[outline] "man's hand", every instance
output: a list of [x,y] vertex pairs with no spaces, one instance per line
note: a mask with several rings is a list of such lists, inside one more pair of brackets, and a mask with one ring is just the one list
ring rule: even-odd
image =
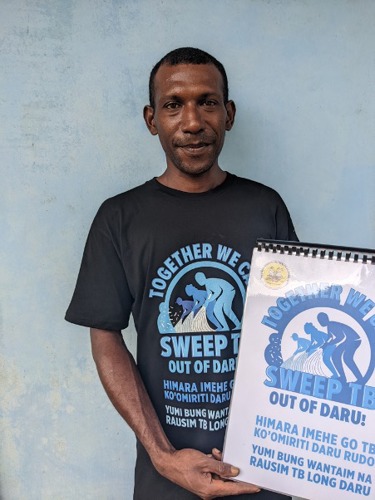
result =
[[194,449],[177,450],[170,454],[168,458],[164,457],[160,463],[154,463],[157,470],[168,479],[195,494],[204,500],[210,500],[217,497],[244,494],[250,494],[259,492],[261,490],[256,486],[251,484],[230,480],[238,475],[239,469],[221,461],[221,454],[219,450],[212,450],[212,455],[206,455]]

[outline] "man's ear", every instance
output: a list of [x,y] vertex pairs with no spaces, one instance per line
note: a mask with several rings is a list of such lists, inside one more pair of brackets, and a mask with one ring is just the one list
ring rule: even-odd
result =
[[146,125],[148,129],[152,135],[156,135],[158,134],[154,118],[154,108],[149,105],[144,106],[143,114]]
[[236,111],[236,107],[234,101],[230,100],[225,104],[225,106],[227,111],[226,128],[227,131],[231,130],[233,126],[235,118]]

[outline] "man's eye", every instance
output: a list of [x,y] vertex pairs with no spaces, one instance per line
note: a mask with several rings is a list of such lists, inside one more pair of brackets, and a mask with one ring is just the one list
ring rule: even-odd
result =
[[165,104],[165,108],[168,109],[176,109],[180,107],[180,104],[176,102],[169,102]]
[[206,106],[211,107],[216,106],[217,102],[213,100],[208,100],[208,99],[203,101],[203,105]]

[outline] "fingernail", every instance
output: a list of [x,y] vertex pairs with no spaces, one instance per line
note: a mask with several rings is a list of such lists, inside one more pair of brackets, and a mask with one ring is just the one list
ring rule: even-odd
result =
[[231,467],[231,474],[236,475],[238,475],[240,471],[240,469],[236,467],[232,466]]

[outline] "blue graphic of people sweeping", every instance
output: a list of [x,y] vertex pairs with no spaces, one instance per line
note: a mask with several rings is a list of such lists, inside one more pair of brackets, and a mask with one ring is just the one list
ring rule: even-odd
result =
[[177,296],[167,307],[167,303],[162,303],[160,307],[160,313],[158,319],[158,327],[160,333],[216,332],[238,330],[241,328],[241,321],[237,316],[233,309],[233,304],[236,297],[236,289],[230,282],[222,278],[214,277],[207,277],[204,272],[199,271],[194,274],[195,283],[188,281],[193,281],[192,277],[182,285],[185,296],[180,290]]
[[327,313],[321,311],[317,316],[317,320],[322,327],[326,327],[327,332],[319,330],[310,322],[305,323],[304,328],[305,333],[311,337],[307,339],[294,332],[291,337],[297,344],[297,348],[293,353],[282,365],[285,368],[296,370],[337,379],[344,383],[348,382],[345,371],[345,367],[350,370],[356,379],[356,383],[362,383],[363,378],[359,369],[354,360],[355,353],[361,344],[361,339],[357,332],[347,324],[330,320]]
[[294,352],[292,356],[294,358],[299,354],[307,351],[312,343],[309,340],[299,336],[298,335],[297,333],[293,333],[291,337],[293,340],[297,342],[297,348]]
[[235,329],[241,329],[241,323],[232,308],[233,301],[236,293],[234,287],[227,281],[221,278],[207,278],[203,272],[197,272],[195,275],[195,279],[198,284],[206,288],[207,296],[205,303],[206,311],[211,308],[214,316],[219,324],[215,331],[226,331],[230,330],[227,320],[228,318],[233,324]]
[[336,371],[336,377],[345,382],[347,381],[344,369],[344,364],[353,373],[357,380],[357,383],[361,383],[363,378],[357,365],[354,360],[354,355],[361,344],[361,338],[353,328],[343,323],[335,321],[331,321],[326,313],[322,312],[318,314],[317,319],[321,326],[327,327],[328,339],[324,346],[331,348],[326,358],[326,364],[329,368],[327,362],[333,365]]
[[311,336],[311,340],[309,341],[309,345],[306,351],[308,355],[312,355],[316,350],[324,345],[327,340],[328,336],[325,332],[318,330],[311,322],[307,322],[304,326],[304,330],[307,335]]
[[[185,288],[185,291],[187,295],[192,297],[194,301],[194,305],[192,309],[193,314],[194,318],[200,310],[206,303],[208,295],[207,291],[199,289],[192,284],[188,284]],[[206,315],[208,320],[214,325],[216,329],[219,329],[221,326],[217,320],[214,313],[214,303],[210,302],[206,307]]]
[[190,313],[193,309],[195,304],[194,300],[184,300],[180,297],[178,297],[175,302],[183,308],[183,312],[180,319],[183,323],[184,320]]

